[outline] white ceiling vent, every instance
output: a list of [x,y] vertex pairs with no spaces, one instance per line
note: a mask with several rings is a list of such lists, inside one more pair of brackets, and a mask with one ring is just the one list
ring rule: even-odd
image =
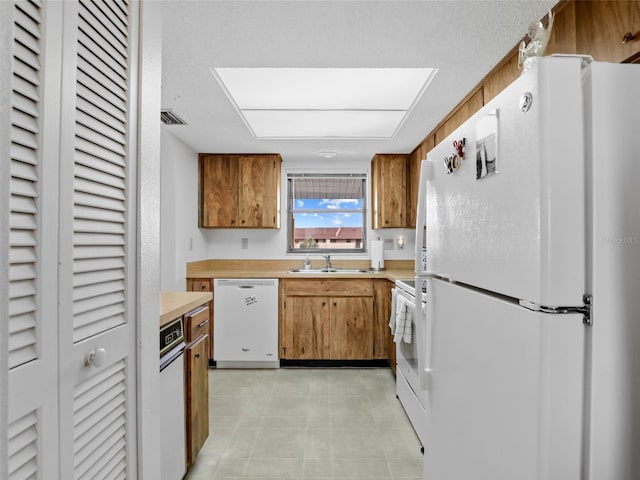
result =
[[186,125],[186,122],[171,110],[169,109],[162,109],[161,112],[161,120],[163,124],[170,125]]

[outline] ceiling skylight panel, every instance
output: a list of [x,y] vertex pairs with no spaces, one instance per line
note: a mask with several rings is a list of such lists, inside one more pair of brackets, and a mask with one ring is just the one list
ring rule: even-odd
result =
[[284,110],[259,110],[243,112],[256,137],[269,138],[388,138],[392,137],[405,112],[399,111],[314,111],[300,110],[296,111]]
[[214,71],[240,110],[253,109],[325,109],[340,110],[365,109],[378,110],[395,109],[408,110],[431,76],[433,70],[428,68],[394,68],[390,69],[376,68],[218,68]]
[[429,68],[214,68],[212,72],[253,134],[259,138],[390,138],[395,134],[428,85],[435,72]]

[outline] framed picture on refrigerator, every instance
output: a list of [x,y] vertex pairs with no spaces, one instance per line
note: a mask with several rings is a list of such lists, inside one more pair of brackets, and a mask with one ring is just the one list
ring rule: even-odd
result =
[[486,116],[478,121],[476,125],[476,179],[479,180],[491,174],[497,173],[498,145],[498,109],[493,109]]

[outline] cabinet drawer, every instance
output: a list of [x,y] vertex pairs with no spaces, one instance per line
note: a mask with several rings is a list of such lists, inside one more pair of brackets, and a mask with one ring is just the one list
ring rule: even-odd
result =
[[202,306],[186,314],[185,315],[185,319],[186,341],[189,343],[201,336],[209,333],[209,308],[206,306]]
[[290,296],[338,296],[342,297],[347,296],[373,296],[373,281],[370,279],[324,279],[322,280],[287,280],[285,287],[285,295]]

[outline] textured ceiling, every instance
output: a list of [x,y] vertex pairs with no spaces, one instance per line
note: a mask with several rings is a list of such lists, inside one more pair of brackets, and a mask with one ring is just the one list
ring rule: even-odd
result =
[[[480,0],[412,1],[317,1],[307,0],[285,1],[178,1],[164,0],[163,46],[162,107],[172,109],[187,122],[188,126],[163,126],[197,152],[236,153],[280,153],[285,160],[322,160],[318,152],[336,151],[336,160],[359,159],[370,160],[374,153],[409,153],[479,81],[483,78],[526,33],[530,24],[542,18],[555,1],[484,1]],[[434,67],[439,69],[430,86],[395,138],[378,140],[278,140],[254,139],[210,71],[210,67]]]

